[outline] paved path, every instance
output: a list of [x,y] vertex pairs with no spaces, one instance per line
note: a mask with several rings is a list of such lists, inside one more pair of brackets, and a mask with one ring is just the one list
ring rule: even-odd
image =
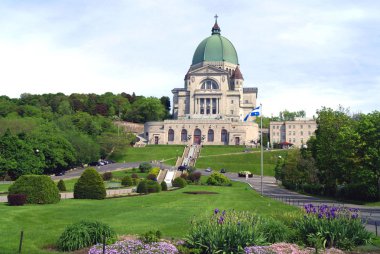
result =
[[[302,207],[306,204],[312,204],[318,206],[324,204],[331,206],[337,206],[351,208],[357,208],[360,210],[362,218],[368,222],[366,228],[375,233],[377,224],[379,227],[378,229],[380,234],[380,207],[375,207],[344,203],[334,200],[326,199],[300,194],[281,187],[276,183],[275,177],[269,177],[265,176],[263,179],[263,195],[280,201],[294,206]],[[247,180],[244,178],[238,177],[236,173],[226,173],[226,175],[232,180],[244,182],[248,183],[255,190],[260,193],[261,191],[261,176],[255,176]]]

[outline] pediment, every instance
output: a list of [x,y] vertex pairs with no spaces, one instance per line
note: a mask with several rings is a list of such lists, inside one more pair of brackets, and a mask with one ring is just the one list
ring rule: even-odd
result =
[[190,76],[192,74],[227,74],[228,72],[226,70],[222,69],[212,66],[211,66],[207,65],[209,66],[204,66],[196,69],[189,72]]

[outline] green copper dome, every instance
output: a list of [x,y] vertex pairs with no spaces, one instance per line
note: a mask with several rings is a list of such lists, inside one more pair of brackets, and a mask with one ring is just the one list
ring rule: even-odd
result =
[[192,65],[200,63],[204,61],[225,61],[234,64],[238,65],[238,57],[235,48],[231,42],[226,38],[220,35],[220,28],[216,22],[212,30],[212,35],[203,40],[198,46],[193,56]]

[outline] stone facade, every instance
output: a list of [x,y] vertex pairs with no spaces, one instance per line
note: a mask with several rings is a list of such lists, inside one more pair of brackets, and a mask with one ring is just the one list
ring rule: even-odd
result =
[[254,87],[243,88],[244,79],[239,67],[237,53],[231,42],[220,34],[219,27],[216,22],[212,30],[212,35],[201,42],[195,51],[192,64],[185,76],[183,88],[176,88],[172,90],[173,96],[173,120],[166,120],[162,122],[146,122],[144,129],[144,135],[149,144],[194,144],[217,145],[254,145],[258,139],[258,125],[250,118],[248,123],[243,121],[244,117],[256,106],[256,102],[258,89]]
[[270,141],[272,144],[276,143],[280,143],[287,142],[292,144],[296,147],[300,148],[308,141],[311,136],[315,134],[315,131],[317,127],[316,120],[298,119],[294,121],[288,121],[270,122],[270,129],[269,127],[270,135]]

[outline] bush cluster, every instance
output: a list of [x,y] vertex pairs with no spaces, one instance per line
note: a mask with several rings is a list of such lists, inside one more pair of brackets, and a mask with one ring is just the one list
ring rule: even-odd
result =
[[121,181],[122,186],[124,186],[128,187],[133,186],[133,181],[131,176],[127,175],[128,176],[124,176]]
[[66,191],[67,190],[66,187],[65,183],[62,179],[60,180],[59,180],[57,184],[57,189],[58,187],[59,191]]
[[154,174],[148,174],[146,178],[148,180],[157,181],[157,176]]
[[143,173],[147,172],[152,169],[152,167],[150,163],[148,162],[143,162],[139,165],[139,169],[141,173]]
[[31,204],[49,204],[56,203],[60,201],[60,196],[59,191],[57,187],[50,177],[45,175],[23,175],[16,180],[13,185],[9,186],[9,194],[22,194],[26,195],[26,203]]
[[184,178],[180,177],[175,178],[172,182],[172,186],[174,187],[183,188],[187,186],[187,182]]
[[9,194],[7,197],[9,205],[12,206],[23,206],[26,202],[26,195],[24,194]]
[[163,191],[167,191],[168,189],[168,187],[165,181],[162,181],[160,185],[161,185],[161,190]]
[[139,193],[146,193],[144,194],[160,192],[161,190],[161,186],[157,181],[147,180],[141,180],[137,186],[137,188],[136,192]]
[[72,251],[87,247],[97,243],[102,243],[103,239],[105,235],[107,243],[111,243],[115,242],[116,236],[116,232],[106,224],[96,221],[80,221],[82,222],[75,223],[66,227],[64,231],[59,238],[57,242],[57,246],[60,251]]
[[106,196],[106,191],[104,183],[102,178],[97,171],[93,168],[87,168],[82,174],[81,176],[75,184],[74,187],[74,198],[77,199],[104,199]]
[[208,185],[225,186],[230,186],[232,184],[230,179],[228,178],[224,175],[220,173],[216,172],[215,172],[210,175],[211,176],[207,179],[207,183]]
[[191,172],[188,177],[187,179],[191,182],[194,183],[199,183],[200,179],[201,179],[202,173],[198,171],[196,172]]
[[156,167],[154,168],[152,168],[149,172],[149,174],[152,174],[156,176],[157,177],[160,171],[160,168]]
[[107,172],[103,173],[102,177],[104,181],[108,181],[112,180],[113,176],[112,172]]

